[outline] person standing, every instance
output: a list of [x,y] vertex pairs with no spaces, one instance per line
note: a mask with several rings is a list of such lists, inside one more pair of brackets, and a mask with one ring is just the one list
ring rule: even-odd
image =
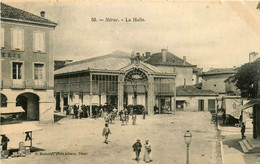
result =
[[140,151],[141,153],[142,144],[140,143],[140,139],[136,139],[138,140],[133,144],[132,148],[133,146],[133,151],[135,152],[136,156],[135,160],[138,161],[139,161]]
[[147,163],[151,162],[152,161],[151,158],[151,143],[150,145],[149,140],[146,140],[146,143],[144,145],[145,150],[144,155],[144,159],[143,160]]
[[137,117],[136,114],[133,114],[132,117],[132,124],[135,125],[136,125],[136,121]]
[[145,119],[146,113],[145,109],[143,107],[142,111],[143,109],[143,119]]
[[128,123],[129,119],[129,115],[127,111],[125,113],[125,120],[126,126]]
[[123,111],[121,109],[119,113],[120,121],[122,121],[122,117]]
[[7,150],[8,142],[10,141],[8,137],[4,134],[2,135],[0,136],[2,136],[1,143],[2,147],[2,151]]
[[245,124],[246,123],[242,122],[241,129],[242,140],[246,138],[245,134],[244,136],[245,131],[245,127],[246,129]]
[[224,109],[222,118],[223,120],[223,124],[225,124],[226,116],[226,111]]
[[109,127],[108,128],[108,123],[105,123],[105,128],[104,126],[102,135],[105,136],[105,140],[104,143],[108,144],[108,137],[110,133],[111,135],[111,131]]
[[83,113],[82,106],[79,110],[79,118],[81,119],[83,117]]

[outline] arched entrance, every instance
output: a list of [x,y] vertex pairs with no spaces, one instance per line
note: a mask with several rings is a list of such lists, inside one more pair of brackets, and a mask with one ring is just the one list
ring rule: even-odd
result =
[[3,94],[1,92],[1,107],[7,107],[7,97]]
[[20,106],[26,111],[23,114],[22,119],[25,120],[39,120],[39,96],[33,93],[32,93],[26,92],[28,93],[23,93],[17,96],[16,101],[16,106]]
[[125,75],[124,84],[124,104],[125,106],[130,105],[143,105],[147,111],[147,107],[148,93],[147,95],[148,89],[148,78],[146,74],[141,70],[137,68],[134,68]]

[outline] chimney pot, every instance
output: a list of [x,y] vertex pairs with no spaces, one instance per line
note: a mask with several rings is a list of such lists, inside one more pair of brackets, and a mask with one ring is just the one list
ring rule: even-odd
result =
[[186,56],[183,56],[183,64],[186,65]]
[[249,61],[250,63],[257,59],[258,57],[258,53],[255,52],[251,52],[249,55]]
[[167,60],[167,49],[161,49],[162,55],[162,62],[166,62]]
[[43,17],[44,19],[45,15],[45,11],[41,11],[40,13],[41,17]]
[[148,59],[149,58],[151,53],[150,52],[146,52],[145,54],[145,58]]

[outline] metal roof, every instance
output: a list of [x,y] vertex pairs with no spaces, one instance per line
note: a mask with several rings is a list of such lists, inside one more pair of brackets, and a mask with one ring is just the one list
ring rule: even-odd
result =
[[[94,70],[107,71],[118,71],[118,72],[122,71],[127,67],[131,65],[130,54],[128,58],[125,52],[119,51],[115,51],[110,54],[93,58],[88,59],[75,62],[67,64],[66,66],[62,68],[55,71],[54,72],[55,75],[65,74],[70,73],[81,72]],[[139,61],[141,65],[145,67],[154,73],[170,73],[172,72],[167,72],[167,70],[154,66],[150,65],[150,64]],[[120,57],[120,53],[122,54]]]

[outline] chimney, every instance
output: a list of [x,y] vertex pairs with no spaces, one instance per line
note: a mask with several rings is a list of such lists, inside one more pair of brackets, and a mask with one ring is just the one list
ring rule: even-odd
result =
[[186,88],[186,78],[184,78],[184,84],[183,88]]
[[45,15],[45,11],[41,11],[40,13],[41,17],[43,17],[44,19]]
[[151,53],[150,52],[146,52],[145,54],[145,58],[148,59],[149,58]]
[[186,56],[183,56],[183,65],[186,65]]
[[249,63],[253,62],[254,61],[258,58],[258,53],[254,52],[251,52],[249,55]]
[[166,62],[167,60],[166,61],[167,53],[167,49],[161,49],[162,55],[162,62]]

